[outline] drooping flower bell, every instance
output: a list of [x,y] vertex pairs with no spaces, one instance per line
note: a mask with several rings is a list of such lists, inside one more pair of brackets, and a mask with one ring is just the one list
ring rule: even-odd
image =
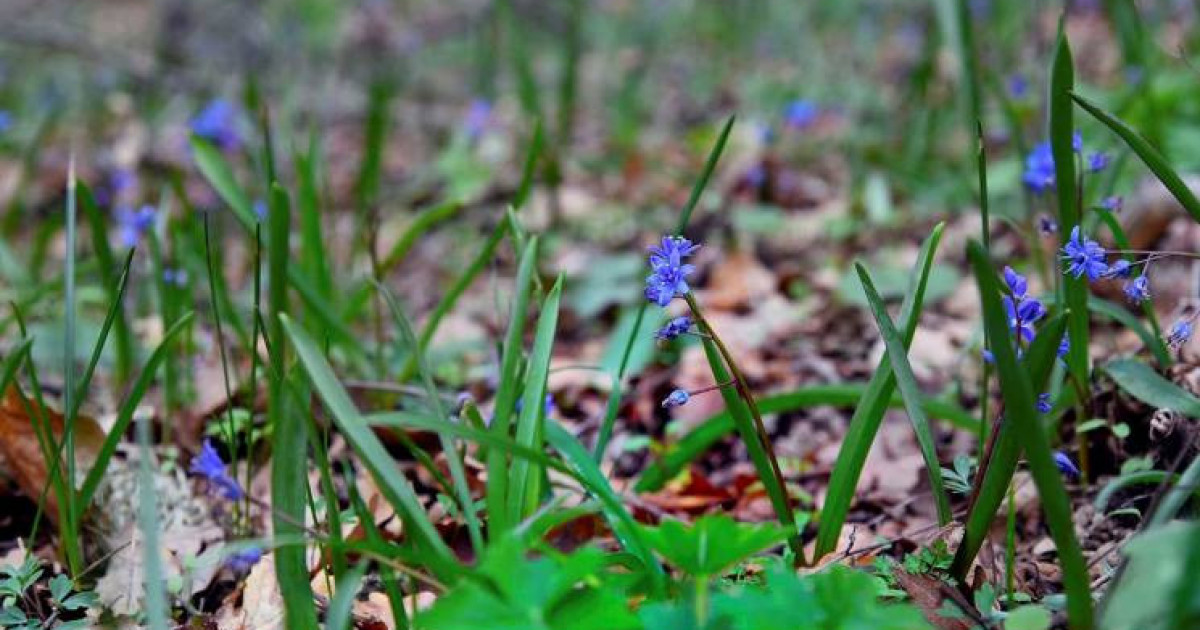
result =
[[239,500],[245,496],[243,489],[228,473],[226,465],[209,440],[205,440],[200,453],[192,459],[189,469],[191,473],[203,476],[217,493],[224,498],[233,501]]

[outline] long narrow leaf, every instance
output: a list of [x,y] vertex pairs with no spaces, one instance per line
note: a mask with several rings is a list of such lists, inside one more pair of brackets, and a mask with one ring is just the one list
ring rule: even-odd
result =
[[1159,408],[1170,409],[1194,418],[1200,418],[1200,399],[1160,375],[1144,363],[1133,359],[1119,359],[1105,364],[1102,368],[1117,384],[1120,388],[1141,401]]
[[361,459],[378,485],[381,493],[403,519],[405,530],[425,552],[435,574],[441,577],[453,577],[458,573],[453,553],[441,538],[433,524],[429,520],[424,507],[408,480],[404,477],[383,445],[366,424],[346,391],[338,381],[316,342],[306,332],[284,314],[282,318],[283,327],[296,352],[299,361],[339,430]]
[[[495,399],[491,431],[495,436],[509,437],[512,425],[511,418],[519,392],[521,362],[524,352],[522,341],[525,327],[533,274],[536,267],[538,239],[534,236],[527,243],[519,263],[508,327],[502,350],[500,370],[500,382]],[[490,522],[489,532],[502,535],[512,528],[507,509],[508,491],[508,459],[503,452],[489,450],[487,457],[487,499]]]
[[[563,281],[561,275],[543,302],[528,368],[524,382],[523,402],[516,428],[516,440],[518,444],[535,449],[540,448],[545,438],[545,421],[544,400],[554,338],[558,322],[560,301]],[[540,498],[541,471],[535,470],[527,461],[520,460],[513,462],[509,477],[508,498],[509,523],[515,522],[533,513]]]
[[983,248],[975,241],[968,246],[968,254],[978,282],[983,305],[984,323],[993,345],[992,349],[1000,380],[1000,387],[1006,410],[1006,422],[1012,423],[1024,451],[1042,503],[1045,518],[1056,546],[1062,569],[1069,624],[1073,630],[1087,630],[1093,627],[1093,613],[1089,578],[1086,565],[1074,532],[1071,504],[1035,407],[1035,397],[1028,373],[1018,362],[1004,309],[1001,304],[1000,284]]
[[1075,93],[1070,93],[1070,98],[1091,115],[1108,127],[1124,141],[1162,183],[1181,205],[1195,220],[1200,221],[1200,201],[1160,152],[1134,129],[1091,101]]
[[[851,419],[831,475],[826,499],[821,509],[814,561],[834,550],[847,516],[863,468],[895,389],[895,378],[886,356],[881,358]],[[944,224],[937,224],[923,244],[910,278],[908,291],[902,303],[899,320],[904,332],[903,340],[906,348],[912,341],[924,302],[924,297],[934,257],[944,229]]]
[[930,423],[922,407],[922,396],[910,363],[909,363],[905,344],[887,312],[882,300],[864,265],[856,264],[855,266],[872,312],[888,352],[888,356],[897,385],[902,397],[924,459],[937,510],[939,525],[945,525],[953,518],[941,475],[941,465],[937,457],[935,440]]

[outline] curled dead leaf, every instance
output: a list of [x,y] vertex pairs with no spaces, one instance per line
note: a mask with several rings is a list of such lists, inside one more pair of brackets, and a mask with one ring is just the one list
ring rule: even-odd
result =
[[[41,421],[35,422],[35,418],[45,418],[49,425],[55,444],[61,443],[64,433],[64,416],[53,409],[39,407],[37,401],[25,395],[17,385],[9,385],[0,404],[0,451],[12,472],[22,493],[36,502],[49,483],[50,469],[39,436]],[[80,414],[74,425],[76,469],[84,475],[95,461],[106,434],[94,419]],[[52,487],[46,498],[46,514],[52,519],[58,519],[57,498]]]

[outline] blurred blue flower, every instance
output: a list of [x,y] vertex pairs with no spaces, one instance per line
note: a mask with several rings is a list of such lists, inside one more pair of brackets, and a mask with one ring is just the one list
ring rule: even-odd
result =
[[656,338],[663,341],[669,341],[687,332],[692,326],[692,319],[685,315],[674,318],[656,332]]
[[1053,456],[1054,462],[1061,473],[1073,479],[1077,479],[1080,475],[1080,471],[1068,455],[1061,451],[1054,451]]
[[119,237],[123,247],[133,247],[137,245],[143,236],[154,224],[156,213],[154,206],[144,205],[136,211],[126,206],[118,207],[115,211]]
[[1048,413],[1053,409],[1050,399],[1050,393],[1042,393],[1037,396],[1036,407],[1039,413]]
[[1150,298],[1148,279],[1148,275],[1142,274],[1130,282],[1126,283],[1124,287],[1124,292],[1128,300],[1134,304],[1139,304]]
[[1072,150],[1076,153],[1080,153],[1082,150],[1082,137],[1080,132],[1077,130],[1072,133],[1072,143],[1071,141]]
[[[544,400],[543,411],[545,416],[549,417],[555,406],[555,401],[552,393],[546,393]],[[519,398],[515,404],[515,412],[520,413],[523,408],[523,398]]]
[[651,249],[649,259],[652,271],[646,279],[645,297],[652,302],[662,307],[667,306],[675,296],[687,294],[690,290],[686,277],[694,271],[694,265],[683,263],[683,259],[693,254],[698,247],[686,238],[675,236],[664,236],[659,246]]
[[10,129],[13,123],[13,119],[11,113],[5,110],[0,110],[0,133],[6,132]]
[[1168,334],[1167,343],[1171,348],[1179,348],[1189,340],[1193,332],[1193,326],[1190,319],[1180,319],[1174,323]]
[[1124,259],[1119,259],[1107,269],[1105,276],[1111,278],[1126,278],[1130,276],[1133,268],[1132,263]]
[[1057,352],[1057,356],[1060,358],[1065,358],[1070,350],[1070,340],[1068,336],[1064,334],[1060,342]]
[[819,107],[811,101],[806,99],[798,99],[790,102],[785,108],[784,114],[785,124],[789,127],[795,129],[802,130],[809,127],[815,122],[819,115],[820,111]]
[[1108,269],[1106,262],[1106,252],[1098,243],[1085,237],[1081,232],[1079,226],[1075,226],[1072,230],[1070,238],[1066,245],[1062,248],[1065,260],[1069,261],[1067,272],[1079,278],[1085,275],[1092,281],[1096,280],[1104,276]]
[[175,269],[169,268],[163,269],[163,278],[165,283],[178,287],[182,287],[186,286],[189,277],[186,269],[180,268]]
[[1023,181],[1028,188],[1035,193],[1041,193],[1055,186],[1055,165],[1050,142],[1042,142],[1035,146],[1026,159]]
[[1009,76],[1008,81],[1008,90],[1011,97],[1015,99],[1022,99],[1027,95],[1028,89],[1028,82],[1022,74],[1014,74]]
[[252,546],[244,549],[231,555],[227,560],[227,565],[234,571],[238,573],[244,573],[248,571],[261,560],[263,553],[262,549],[256,546]]
[[661,406],[665,408],[672,408],[679,407],[686,404],[689,400],[690,396],[688,392],[681,389],[676,389],[670,393],[667,397],[663,399]]
[[222,460],[210,441],[206,439],[199,454],[192,459],[189,469],[191,473],[205,477],[212,488],[218,492],[223,498],[233,501],[239,500],[245,496],[241,487],[227,472],[226,465]]
[[234,105],[225,99],[215,98],[190,120],[189,125],[193,134],[209,141],[223,150],[233,150],[240,144],[241,139],[236,127],[238,112]]
[[473,140],[481,136],[487,129],[492,117],[493,105],[489,100],[481,98],[476,98],[471,102],[463,121],[463,129],[467,136]]
[[1104,152],[1097,151],[1089,154],[1088,158],[1087,167],[1088,172],[1093,173],[1097,173],[1105,169],[1111,160],[1108,154]]
[[268,206],[263,200],[259,199],[254,201],[252,208],[255,216],[260,223],[266,220],[268,212]]
[[1101,201],[1101,206],[1105,209],[1111,212],[1119,212],[1123,206],[1123,198],[1120,196],[1110,196]]

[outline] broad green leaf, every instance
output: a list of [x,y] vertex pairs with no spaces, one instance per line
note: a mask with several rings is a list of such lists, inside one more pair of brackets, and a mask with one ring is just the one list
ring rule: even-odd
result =
[[645,536],[650,545],[670,564],[692,576],[705,577],[720,576],[734,565],[783,542],[790,532],[772,523],[753,524],[737,523],[729,515],[706,515],[689,526],[678,520],[664,519],[659,526],[644,528]]
[[[1100,630],[1182,630],[1191,626],[1169,626],[1168,622],[1175,612],[1173,608],[1177,605],[1176,589],[1185,584],[1194,595],[1196,591],[1195,574],[1185,570],[1189,555],[1187,551],[1200,537],[1200,522],[1176,522],[1137,535],[1123,548],[1129,562],[1105,599],[1100,622]],[[1200,598],[1193,597],[1191,603],[1192,616],[1200,612]]]
[[1200,399],[1164,378],[1143,362],[1133,359],[1118,359],[1102,366],[1103,371],[1109,375],[1121,389],[1138,399],[1154,407],[1174,410],[1194,418],[1200,418]]
[[1026,605],[1009,612],[1005,618],[1004,625],[1004,630],[1047,630],[1051,623],[1051,613],[1043,607],[1034,605]]

